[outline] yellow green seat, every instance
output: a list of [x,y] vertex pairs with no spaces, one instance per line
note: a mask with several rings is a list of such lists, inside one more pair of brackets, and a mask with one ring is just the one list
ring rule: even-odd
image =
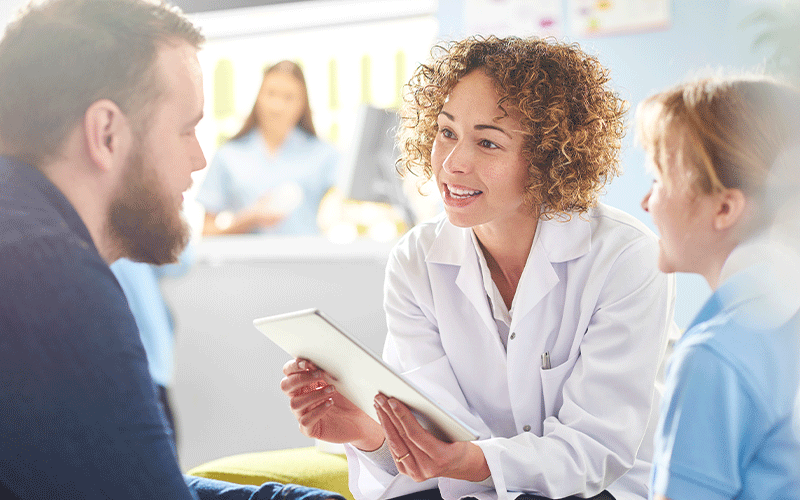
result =
[[314,447],[301,448],[250,453],[231,456],[211,461],[189,470],[186,474],[241,484],[258,485],[272,481],[288,484],[289,483],[329,490],[341,494],[347,499],[354,500],[348,488],[348,472],[346,456],[323,452]]

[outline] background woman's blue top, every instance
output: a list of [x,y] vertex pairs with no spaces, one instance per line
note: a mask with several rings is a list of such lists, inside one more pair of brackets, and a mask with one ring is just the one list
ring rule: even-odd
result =
[[315,234],[319,231],[316,221],[319,205],[324,195],[336,181],[338,161],[338,153],[332,146],[298,128],[290,132],[280,149],[275,154],[270,153],[264,140],[256,126],[251,131],[241,138],[227,142],[220,147],[208,168],[208,172],[196,199],[212,214],[228,210],[235,212],[253,204],[262,196],[288,182],[294,182],[302,189],[303,201],[293,212],[277,225],[261,231],[270,234],[293,235]]

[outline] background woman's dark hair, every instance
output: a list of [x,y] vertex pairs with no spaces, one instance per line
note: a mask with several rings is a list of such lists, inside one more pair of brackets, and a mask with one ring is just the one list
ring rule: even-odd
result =
[[[312,136],[316,137],[316,132],[313,123],[307,87],[303,72],[299,65],[291,61],[285,60],[277,63],[267,68],[264,73],[261,86],[263,86],[267,76],[278,71],[288,73],[296,79],[301,85],[304,96],[304,108],[303,113],[299,121],[298,126]],[[230,140],[238,139],[250,132],[257,125],[256,100],[252,109],[242,127]]]
[[474,37],[433,48],[431,62],[420,65],[410,80],[401,115],[402,121],[399,133],[401,155],[397,169],[432,178],[431,149],[438,130],[437,118],[446,99],[461,77],[474,70],[484,71],[494,82],[501,109],[518,111],[525,138],[522,152],[528,164],[529,177],[526,193],[531,209],[544,218],[584,212],[596,204],[605,184],[619,173],[619,153],[624,132],[623,119],[628,104],[608,87],[608,70],[595,58],[584,53],[577,44],[566,44],[550,39]]

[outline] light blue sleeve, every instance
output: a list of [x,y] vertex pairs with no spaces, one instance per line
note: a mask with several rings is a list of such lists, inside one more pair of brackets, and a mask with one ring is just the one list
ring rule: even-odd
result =
[[718,353],[702,344],[674,353],[667,377],[659,424],[655,438],[651,494],[661,494],[672,500],[706,499],[710,500],[735,498],[742,487],[742,473],[739,460],[753,444],[748,442],[756,433],[752,432],[751,423],[758,418],[757,405],[736,368]]
[[122,258],[113,263],[110,267],[122,289],[136,323],[143,346],[147,355],[148,366],[152,379],[161,386],[170,386],[174,369],[173,357],[174,343],[174,335],[171,315],[162,295],[155,266]]
[[195,261],[196,249],[197,243],[191,240],[178,257],[177,262],[169,264],[154,266],[152,266],[156,277],[160,279],[165,277],[169,277],[173,278],[182,276],[189,272]]
[[340,154],[331,146],[331,150],[325,160],[324,173],[327,187],[326,191],[332,187],[337,183],[339,174],[340,164]]
[[231,208],[230,195],[232,189],[231,172],[229,165],[228,158],[229,153],[227,143],[218,149],[207,168],[208,170],[200,188],[198,192],[196,200],[210,213],[217,213]]

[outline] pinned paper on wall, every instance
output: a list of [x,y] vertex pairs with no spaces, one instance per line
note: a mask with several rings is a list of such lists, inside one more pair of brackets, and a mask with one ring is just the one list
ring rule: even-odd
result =
[[563,32],[563,0],[465,0],[464,5],[464,20],[466,29],[470,34],[493,35],[501,37],[513,35],[520,36],[536,35],[541,36],[560,36]]
[[631,32],[642,32],[663,29],[669,26],[671,21],[670,0],[569,0],[570,4],[569,9],[572,22],[572,32],[579,36],[598,36]]

